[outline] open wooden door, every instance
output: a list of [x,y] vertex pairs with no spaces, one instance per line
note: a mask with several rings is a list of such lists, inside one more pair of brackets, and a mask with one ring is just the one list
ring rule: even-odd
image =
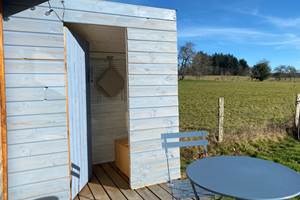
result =
[[76,34],[72,32],[66,27],[64,28],[65,36],[65,53],[67,76],[68,98],[68,114],[70,155],[71,181],[72,199],[76,196],[87,183],[89,179],[91,171],[90,153],[89,151],[90,141],[88,125],[88,117],[87,117],[89,110],[87,104],[88,91],[87,86],[87,72],[86,74],[88,59],[88,43],[80,39]]

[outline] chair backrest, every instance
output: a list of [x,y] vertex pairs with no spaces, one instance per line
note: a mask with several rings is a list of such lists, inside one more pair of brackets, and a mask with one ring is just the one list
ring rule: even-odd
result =
[[[208,145],[208,141],[204,138],[208,135],[208,132],[204,131],[195,131],[193,132],[188,132],[170,133],[162,134],[161,137],[163,140],[162,147],[165,149],[185,147],[200,146],[206,147]],[[202,139],[193,140],[187,141],[178,141],[174,142],[169,140],[176,139],[189,138],[193,139],[196,137],[202,137]]]
[[[167,165],[169,182],[171,182],[170,168],[169,161],[169,149],[173,148],[192,147],[196,146],[197,147],[203,147],[204,149],[204,154],[206,157],[207,153],[207,149],[208,141],[205,139],[208,134],[208,132],[204,131],[194,131],[192,132],[188,132],[170,133],[166,133],[161,135],[161,139],[163,140],[162,145],[162,146],[165,150]],[[181,141],[179,140],[183,138],[189,138],[192,140],[185,141]],[[199,153],[199,148],[198,150],[198,155]],[[201,139],[198,138],[201,137]]]

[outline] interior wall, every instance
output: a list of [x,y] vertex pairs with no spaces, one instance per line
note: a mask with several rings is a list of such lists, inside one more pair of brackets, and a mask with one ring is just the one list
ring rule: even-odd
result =
[[93,69],[94,83],[90,84],[91,92],[92,136],[92,141],[93,163],[99,163],[106,162],[114,160],[114,141],[119,138],[123,138],[128,136],[126,124],[127,100],[127,92],[125,88],[115,97],[107,97],[104,93],[100,91],[95,87],[95,83],[97,79],[109,66],[107,61],[106,56],[114,56],[113,64],[117,70],[122,76],[126,80],[126,63],[125,56],[117,53],[99,53],[91,52],[91,58],[90,62]]
[[[92,145],[92,156],[93,164],[114,161],[114,141],[117,139],[128,137],[127,120],[127,107],[127,81],[126,58],[125,29],[116,27],[73,24],[69,26],[78,33],[83,38],[89,42],[90,46],[90,75],[91,79],[90,86],[91,119]],[[101,76],[109,66],[109,62],[106,56],[113,56],[112,65],[124,79],[124,87],[117,96],[112,97],[108,97],[102,90],[97,87],[97,82]]]

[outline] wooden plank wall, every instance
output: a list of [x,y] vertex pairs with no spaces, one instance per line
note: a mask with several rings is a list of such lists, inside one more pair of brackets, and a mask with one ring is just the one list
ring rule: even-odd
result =
[[[47,2],[33,8],[16,13],[4,22],[4,33],[6,76],[8,147],[8,178],[9,196],[14,199],[44,197],[51,194],[66,200],[69,195],[69,181],[67,163],[68,151],[66,119],[66,103],[63,38],[63,25],[53,13],[49,16],[45,16],[45,12],[49,10]],[[160,133],[178,131],[177,63],[176,46],[176,12],[171,10],[130,5],[111,2],[91,0],[65,0],[65,11],[59,0],[50,0],[51,4],[57,13],[66,22],[82,23],[124,27],[128,28],[128,68],[130,133],[131,167],[131,186],[135,188],[154,183],[166,181],[166,166],[160,138]],[[174,151],[173,167],[174,177],[179,177],[179,151]],[[9,11],[22,10],[24,1],[16,0],[14,5],[10,5],[5,8]]]
[[[170,30],[162,26],[159,30],[155,30],[132,28],[127,28],[128,42],[129,102],[131,161],[131,187],[135,188],[158,183],[165,182],[168,176],[165,155],[162,147],[161,134],[169,132],[177,132],[179,127],[178,110],[177,62],[177,41],[176,28]],[[176,149],[172,151],[174,157],[171,161],[171,169],[172,177],[176,178],[180,177],[180,166],[179,151]],[[173,24],[173,21],[168,22]]]
[[[8,21],[4,21],[4,36],[6,92],[7,121],[8,169],[8,195],[9,199],[28,199],[51,196],[59,197],[61,199],[68,199],[70,193],[69,188],[68,148],[66,118],[66,98],[63,31],[63,24],[54,16],[44,16],[47,8],[38,7],[34,10],[28,9],[10,16]],[[22,6],[9,5],[9,9],[18,8],[25,8]]]

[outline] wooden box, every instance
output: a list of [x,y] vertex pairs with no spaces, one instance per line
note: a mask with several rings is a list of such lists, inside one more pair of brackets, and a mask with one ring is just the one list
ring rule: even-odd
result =
[[120,170],[121,171],[128,177],[129,177],[130,173],[129,153],[129,151],[128,138],[125,138],[121,139],[115,140],[115,161],[116,165]]

